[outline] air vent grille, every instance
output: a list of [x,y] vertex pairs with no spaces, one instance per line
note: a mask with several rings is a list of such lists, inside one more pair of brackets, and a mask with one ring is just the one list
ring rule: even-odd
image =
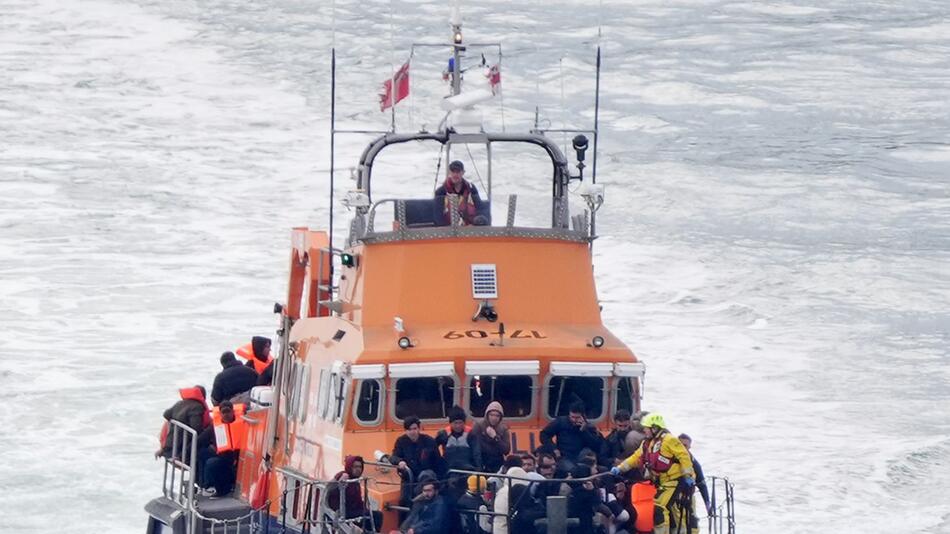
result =
[[478,299],[498,299],[496,264],[471,264],[471,271],[473,298]]

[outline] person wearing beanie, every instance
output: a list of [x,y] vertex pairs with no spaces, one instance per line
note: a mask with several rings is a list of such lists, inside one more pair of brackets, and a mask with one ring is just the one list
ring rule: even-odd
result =
[[481,471],[491,473],[497,472],[504,463],[505,457],[509,454],[511,446],[508,428],[503,422],[504,414],[502,405],[497,401],[493,401],[487,406],[484,418],[474,425],[472,431],[478,442],[478,448],[481,459]]
[[228,400],[247,392],[257,384],[258,374],[251,368],[244,366],[238,361],[233,352],[228,351],[223,353],[220,358],[222,369],[214,379],[211,395],[212,406],[217,406],[223,401]]
[[461,529],[463,534],[489,534],[491,530],[491,517],[487,514],[475,512],[488,512],[491,501],[491,497],[487,487],[489,483],[484,476],[472,475],[467,478],[466,491],[458,499],[456,508],[460,514],[461,522]]
[[443,457],[448,469],[472,470],[481,465],[481,461],[477,438],[472,434],[472,426],[466,423],[467,417],[463,408],[454,405],[449,411],[448,418],[448,425],[436,434],[436,442],[442,452]]

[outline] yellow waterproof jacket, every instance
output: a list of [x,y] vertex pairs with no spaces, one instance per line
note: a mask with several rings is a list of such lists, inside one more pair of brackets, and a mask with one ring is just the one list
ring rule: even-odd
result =
[[[680,478],[686,476],[695,477],[692,461],[688,451],[680,440],[664,429],[658,436],[644,441],[641,447],[618,466],[622,473],[637,467],[645,467],[645,477],[657,479],[659,486],[675,486]],[[660,462],[666,461],[671,462],[667,471],[657,472],[650,464],[650,457],[660,458]]]

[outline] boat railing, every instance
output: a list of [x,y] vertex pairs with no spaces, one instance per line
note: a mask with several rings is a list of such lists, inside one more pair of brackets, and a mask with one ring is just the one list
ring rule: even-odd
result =
[[255,534],[264,532],[267,519],[265,512],[267,508],[267,504],[258,509],[251,509],[244,514],[233,518],[219,518],[207,516],[196,509],[191,510],[197,526],[191,533],[212,534]]
[[[440,239],[462,237],[513,237],[555,239],[589,243],[589,217],[586,212],[570,219],[573,227],[567,224],[548,226],[516,226],[518,195],[508,195],[506,216],[503,224],[492,224],[489,208],[478,216],[484,224],[466,224],[460,217],[458,207],[461,200],[460,196],[449,194],[446,199],[457,208],[450,210],[450,218],[445,225],[436,224],[436,218],[433,212],[435,205],[434,199],[410,199],[388,198],[377,201],[354,217],[350,230],[349,244]],[[391,229],[377,229],[377,218],[384,208],[388,210],[391,205],[393,212],[393,221]]]
[[708,533],[713,534],[735,534],[735,523],[734,486],[728,478],[712,476],[706,478],[710,499],[710,513],[708,517]]
[[[278,468],[277,472],[285,478],[281,495],[279,521],[281,528],[296,528],[303,534],[314,532],[354,533],[361,532],[364,525],[376,532],[376,519],[371,509],[369,514],[347,519],[346,487],[351,484],[360,484],[364,503],[369,503],[368,490],[369,477],[341,480],[318,480],[289,468]],[[339,503],[337,507],[331,506],[329,499],[331,495],[338,495]]]
[[162,490],[163,496],[173,502],[187,513],[188,532],[195,532],[195,517],[192,513],[197,479],[197,432],[183,423],[171,419],[168,423],[168,432],[171,438],[171,447],[164,459],[163,485]]

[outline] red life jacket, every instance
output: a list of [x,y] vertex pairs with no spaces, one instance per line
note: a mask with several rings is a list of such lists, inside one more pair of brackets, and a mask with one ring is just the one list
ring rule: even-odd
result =
[[211,415],[214,428],[217,451],[219,453],[235,450],[240,450],[244,448],[246,441],[248,427],[242,416],[245,414],[245,404],[235,404],[233,407],[235,418],[233,422],[229,423],[225,423],[222,418],[219,407],[214,408]]
[[676,459],[664,456],[660,453],[664,437],[668,432],[664,430],[652,439],[648,440],[644,440],[642,447],[642,457],[643,465],[649,469],[652,473],[662,473],[668,471]]
[[252,343],[249,343],[235,350],[237,355],[253,363],[254,368],[258,375],[262,374],[266,368],[271,362],[274,359],[270,356],[265,362],[257,358],[254,352]]

